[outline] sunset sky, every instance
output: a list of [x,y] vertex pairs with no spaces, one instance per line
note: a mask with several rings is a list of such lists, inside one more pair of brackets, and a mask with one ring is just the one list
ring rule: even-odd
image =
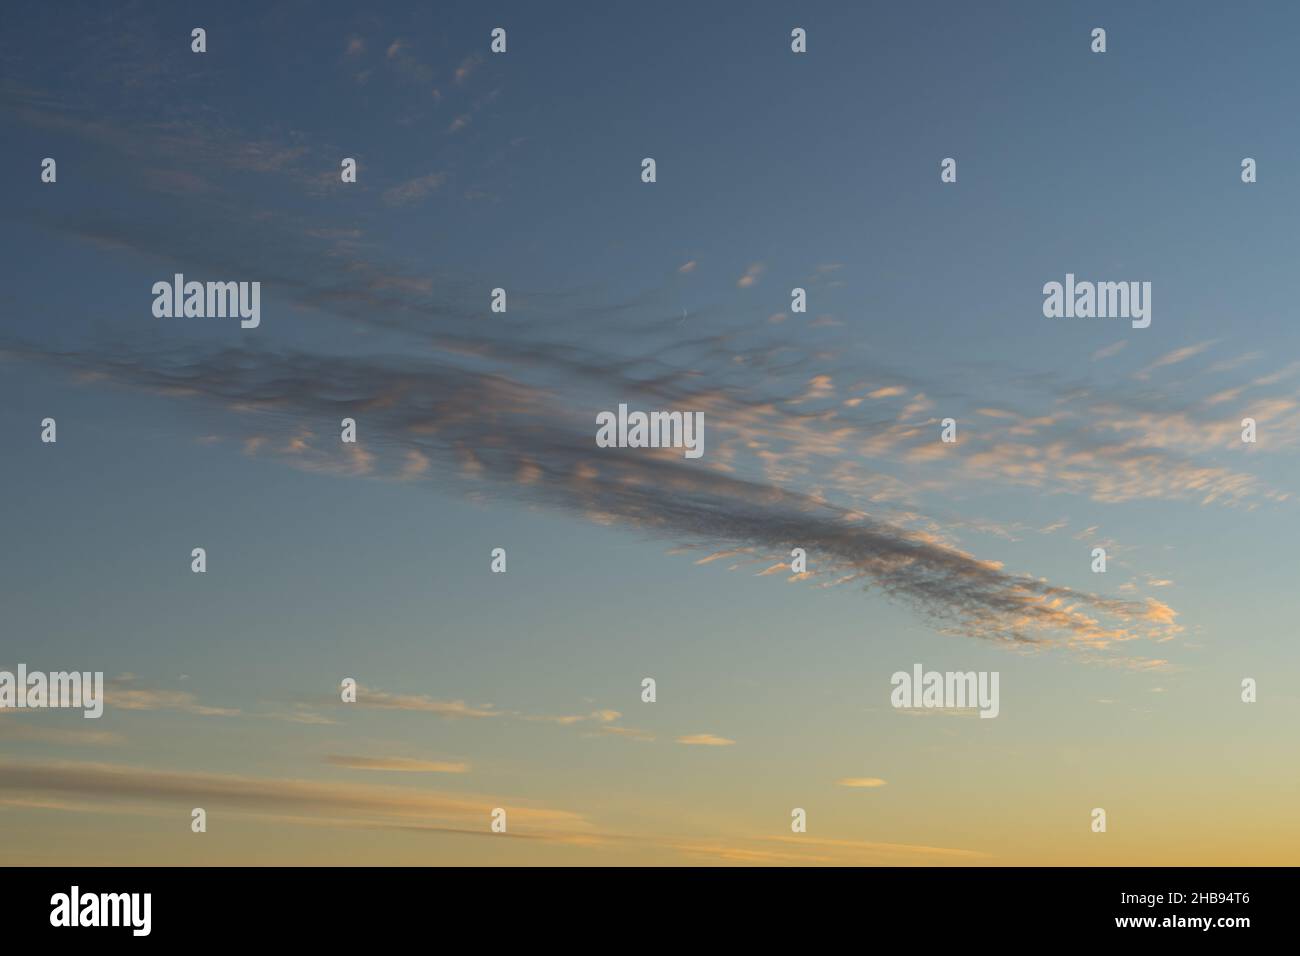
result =
[[[1300,863],[1300,656],[1297,572],[1300,331],[1294,287],[1300,155],[1294,75],[1300,10],[1277,4],[427,4],[13,4],[0,35],[0,537],[0,669],[104,671],[106,712],[0,710],[0,864],[568,864],[1203,865]],[[928,670],[1000,672],[1000,715],[894,710],[889,676],[920,663]],[[595,447],[596,414],[619,407],[703,411],[705,455]],[[178,273],[200,281],[261,281],[261,326],[224,318],[155,319],[151,286]],[[1087,280],[1152,282],[1152,321],[1043,317],[1043,285],[1070,273]],[[343,417],[357,419],[357,445],[338,440]],[[339,701],[343,677],[362,686],[355,705]],[[807,576],[787,567],[793,547],[807,550]],[[488,51],[493,27],[508,30],[508,52]],[[808,30],[808,53],[790,52],[793,27]],[[1092,28],[1107,29],[1107,53],[1089,52]],[[791,288],[807,289],[808,313],[791,312]],[[958,160],[957,183],[939,182],[944,157]],[[1258,160],[1258,183],[1241,182],[1242,158]],[[207,833],[190,832],[191,808],[207,810]],[[190,52],[193,27],[206,28],[208,53]],[[342,158],[357,159],[358,182],[340,182]],[[57,183],[40,182],[42,158],[57,159]],[[507,833],[489,831],[494,807],[508,811]],[[1258,443],[1241,442],[1242,418],[1257,420]],[[807,810],[807,833],[791,833],[791,809]],[[40,442],[45,417],[57,419],[58,443]],[[207,549],[207,573],[190,572],[194,547]],[[957,420],[957,443],[940,442],[942,419]],[[495,287],[507,289],[508,312],[489,311]],[[489,571],[496,547],[507,549],[508,573]],[[641,182],[642,158],[657,160],[657,183]],[[1242,679],[1258,681],[1258,702],[1241,702]]]

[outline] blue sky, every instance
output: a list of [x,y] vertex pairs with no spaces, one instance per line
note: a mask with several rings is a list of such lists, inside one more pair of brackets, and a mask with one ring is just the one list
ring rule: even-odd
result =
[[[361,789],[393,786],[433,801],[427,816],[462,834],[485,827],[446,795],[574,815],[532,820],[545,848],[431,835],[422,862],[1294,862],[1297,832],[1282,797],[1296,788],[1293,539],[1298,375],[1290,264],[1300,139],[1291,127],[1295,12],[1279,5],[811,5],[732,8],[451,4],[417,11],[332,5],[20,5],[0,48],[4,126],[0,351],[5,607],[0,665],[105,670],[118,697],[93,735],[60,713],[0,717],[9,778],[0,814],[33,835],[15,859],[48,863],[40,835],[74,825],[85,856],[153,862],[412,862],[406,842],[330,818],[338,841],[327,849],[271,795],[310,780],[340,813],[406,816],[403,800]],[[913,665],[1003,672],[999,720],[915,720],[888,708],[889,674]],[[707,452],[699,463],[594,448],[595,413],[619,404],[704,410]],[[172,277],[262,282],[262,323],[152,317],[150,286]],[[1153,321],[1043,318],[1041,289],[1065,276],[1153,283]],[[230,804],[229,843],[197,845],[172,817],[236,784],[257,795]],[[773,848],[794,806],[810,807],[821,849]],[[384,773],[332,757],[463,762],[464,772]],[[1087,810],[1100,804],[1141,823],[1089,842]],[[1198,859],[1184,845],[1206,802],[1219,810]],[[355,676],[383,704],[340,706],[341,677]],[[791,545],[808,548],[810,578],[787,581]],[[337,442],[342,416],[358,419],[359,448]],[[849,776],[886,780],[867,794],[835,785]],[[1260,703],[1239,702],[1242,677],[1261,679]],[[508,549],[508,574],[488,572],[491,548]],[[790,53],[791,27],[808,29],[808,54]],[[207,27],[208,53],[189,52],[191,27]],[[939,443],[940,419],[958,420],[959,443]],[[38,442],[43,417],[58,419],[58,444]],[[808,289],[808,314],[790,313],[792,287]],[[488,52],[494,26],[508,29],[508,53]],[[1088,569],[1095,546],[1110,552],[1106,576]],[[1259,443],[1239,441],[1244,416],[1258,419]],[[340,183],[341,158],[358,159],[358,182]],[[488,311],[492,288],[508,290],[507,314]],[[57,184],[39,182],[44,156],[58,159]],[[958,182],[939,182],[942,158],[957,158]],[[209,551],[208,574],[188,570],[196,546]],[[1109,32],[1105,55],[1088,50],[1094,26]],[[1245,156],[1259,161],[1259,182],[1240,182]],[[646,675],[660,684],[655,705],[638,697]],[[656,158],[658,182],[639,181],[644,156]],[[119,793],[100,765],[137,781]]]

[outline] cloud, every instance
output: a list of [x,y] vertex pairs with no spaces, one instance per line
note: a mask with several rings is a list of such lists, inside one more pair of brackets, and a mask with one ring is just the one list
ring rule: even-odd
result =
[[488,705],[477,707],[469,705],[462,700],[436,700],[424,695],[394,694],[358,685],[355,703],[345,704],[340,706],[429,713],[448,718],[493,718],[502,716],[503,712]]
[[[43,808],[78,813],[126,813],[171,816],[197,806],[281,824],[367,830],[380,829],[432,835],[473,835],[548,841],[584,847],[670,849],[689,857],[741,863],[789,863],[832,862],[843,865],[963,864],[989,859],[986,853],[967,849],[849,840],[734,834],[703,840],[666,834],[636,835],[603,832],[578,813],[500,795],[448,794],[422,788],[189,771],[165,771],[131,765],[74,761],[24,760],[0,756],[0,805]],[[489,827],[491,808],[506,807],[511,829],[505,834],[492,834]]]
[[675,738],[677,743],[686,745],[718,747],[735,745],[735,741],[708,733],[692,734]]
[[750,265],[744,274],[736,282],[738,288],[746,289],[755,285],[765,270],[765,264],[756,262]]
[[522,718],[529,721],[554,723],[564,726],[568,726],[585,722],[611,723],[619,719],[622,715],[617,711],[605,709],[581,715],[543,716],[526,716]]
[[343,826],[451,826],[488,834],[491,808],[501,806],[508,810],[511,830],[547,832],[589,829],[588,824],[579,813],[537,806],[501,795],[483,796],[441,793],[425,789],[287,778],[270,778],[207,772],[157,770],[129,765],[66,761],[26,761],[0,757],[0,790],[25,795],[55,796],[80,795],[94,798],[100,810],[108,810],[105,801],[140,802],[184,807],[226,808],[251,814],[344,815],[330,822]]
[[361,770],[421,773],[446,773],[459,774],[469,772],[469,764],[461,762],[430,761],[398,757],[374,757],[339,755],[328,755],[326,761],[331,765]]
[[104,704],[106,709],[141,711],[169,710],[191,713],[203,716],[231,717],[240,715],[240,709],[216,707],[200,704],[195,693],[140,686],[133,676],[127,675],[105,681]]
[[[78,727],[70,728],[36,726],[29,720],[0,720],[0,737],[16,740],[26,740],[73,746],[95,746],[116,745],[124,743],[126,738],[116,732],[86,729]],[[6,708],[2,713],[19,713],[18,711]]]
[[500,718],[533,723],[547,723],[565,727],[598,724],[602,733],[640,737],[643,732],[615,726],[622,716],[619,711],[607,708],[597,709],[583,714],[537,715],[498,708],[489,704],[473,706],[462,700],[438,700],[425,695],[395,694],[358,684],[356,703],[342,703],[335,701],[336,705],[346,709],[355,707],[434,714],[440,717],[455,719],[463,718],[478,719]]
[[398,477],[407,480],[414,480],[422,476],[429,470],[430,462],[428,458],[417,450],[411,449],[406,454],[406,461]]
[[[1103,503],[1154,499],[1235,505],[1287,499],[1245,469],[1251,459],[1228,454],[1236,422],[1197,401],[1109,386],[1096,389],[998,367],[944,368],[941,387],[857,357],[844,368],[833,349],[816,349],[764,322],[760,339],[740,344],[738,328],[700,330],[665,347],[656,339],[680,311],[663,307],[672,287],[605,303],[570,292],[511,292],[534,318],[503,335],[497,326],[465,321],[482,314],[482,279],[409,270],[351,239],[323,238],[332,223],[299,221],[285,210],[272,210],[253,235],[214,206],[185,197],[174,226],[133,218],[131,203],[112,214],[85,210],[42,223],[54,233],[170,264],[182,260],[240,274],[255,270],[283,301],[391,345],[391,355],[373,347],[347,354],[288,349],[249,340],[232,349],[182,341],[179,324],[168,340],[49,346],[10,343],[8,357],[57,365],[94,381],[219,408],[243,419],[248,449],[298,468],[417,483],[478,497],[500,494],[680,543],[782,563],[795,545],[818,555],[810,580],[817,586],[862,586],[904,602],[948,632],[1008,642],[1099,647],[1143,637],[1166,638],[1179,627],[1171,614],[1151,614],[1147,605],[1059,587],[1031,573],[1012,573],[961,548],[956,532],[989,526],[968,515],[929,519],[916,504],[929,494],[940,504],[969,489],[1078,495]],[[592,441],[591,415],[611,395],[642,399],[651,407],[693,408],[706,414],[710,449],[695,466],[661,454],[599,453]],[[324,419],[364,410],[365,448],[312,442],[285,453],[303,419]],[[1295,400],[1283,393],[1251,402],[1270,437],[1264,455],[1300,440]],[[961,445],[935,456],[937,395],[964,422],[980,407],[1000,412],[961,430]],[[1286,383],[1280,372],[1251,384],[1261,390]],[[964,375],[978,398],[959,409]],[[989,382],[1026,394],[986,394]],[[140,151],[108,136],[106,146]],[[830,407],[818,399],[853,396]]]
[[800,395],[787,401],[789,405],[796,405],[811,401],[823,400],[833,396],[834,388],[832,376],[825,374],[819,374],[811,378],[806,384],[805,391]]
[[878,788],[886,785],[886,781],[878,778],[862,777],[849,777],[838,780],[836,785],[852,788]]
[[453,75],[454,82],[457,84],[463,84],[470,76],[477,67],[481,61],[481,57],[477,53],[464,58],[456,68]]
[[[1138,636],[1143,625],[1176,625],[1149,615],[1146,604],[1109,599],[1003,571],[1000,566],[888,521],[832,505],[822,498],[694,467],[675,456],[596,455],[589,425],[578,423],[547,394],[498,376],[474,373],[443,361],[257,352],[236,347],[202,354],[155,349],[153,353],[113,351],[57,354],[60,364],[91,369],[109,380],[167,395],[182,387],[189,396],[261,410],[270,420],[336,417],[363,401],[369,406],[364,428],[396,459],[367,466],[366,473],[402,475],[412,450],[431,462],[426,479],[447,471],[509,487],[550,506],[609,517],[625,526],[681,539],[729,544],[735,553],[771,553],[779,561],[796,545],[818,555],[820,573],[868,582],[965,634],[1017,642],[1048,636],[1054,631],[1095,646]],[[967,454],[961,467],[970,474],[1007,466],[1015,457],[976,451]],[[368,706],[440,709],[449,713],[465,705],[376,696]],[[316,462],[291,455],[294,466],[324,467],[327,461],[356,475],[356,463],[335,449]],[[602,461],[597,482],[580,477],[584,462]],[[521,485],[518,478],[525,464],[533,480]],[[1104,625],[1097,613],[1120,620]],[[464,708],[464,716],[490,716]]]
[[1141,379],[1149,378],[1152,372],[1172,365],[1181,363],[1202,353],[1215,344],[1216,340],[1211,340],[1174,350],[1161,356],[1147,366],[1135,373],[1135,377]]
[[901,386],[883,386],[867,393],[867,398],[879,400],[880,399],[902,396],[907,393],[907,389]]
[[393,206],[403,206],[417,203],[426,199],[446,181],[446,174],[435,172],[411,179],[385,190],[382,196],[384,202]]
[[1265,353],[1259,352],[1251,352],[1213,363],[1206,370],[1211,373],[1221,373],[1235,370],[1240,367],[1263,357]]
[[[572,386],[595,385],[600,378],[611,389],[644,389],[649,382],[664,401],[701,398],[689,385],[727,370],[734,380],[707,396],[711,426],[722,431],[710,467],[736,469],[730,461],[746,448],[758,455],[768,478],[782,484],[824,471],[827,459],[834,462],[833,492],[870,504],[882,500],[881,485],[891,484],[890,495],[915,495],[917,487],[935,488],[938,477],[919,485],[879,473],[902,460],[918,467],[940,468],[948,458],[932,454],[924,419],[934,402],[917,393],[891,423],[859,398],[846,399],[844,409],[860,409],[860,420],[819,411],[797,416],[781,397],[754,393],[753,384],[734,382],[735,369],[771,373],[775,356],[789,355],[788,370],[806,366],[811,357],[789,343],[737,351],[726,334],[711,334],[679,346],[684,362],[674,366],[656,358],[607,354],[566,341],[539,341],[542,330],[575,331],[594,343],[603,329],[597,319],[618,316],[622,343],[637,342],[639,332],[618,314],[631,306],[569,308],[559,318],[516,329],[517,343],[459,325],[453,332],[441,320],[458,320],[481,311],[447,297],[430,299],[429,277],[420,277],[426,289],[401,290],[394,284],[406,278],[376,263],[352,261],[341,276],[332,258],[343,251],[339,240],[322,253],[328,258],[312,268],[309,250],[288,251],[294,244],[259,223],[260,250],[251,249],[243,224],[170,234],[156,223],[110,227],[100,220],[70,230],[85,240],[172,260],[203,261],[218,247],[224,260],[230,249],[246,250],[251,258],[237,268],[262,270],[277,259],[295,263],[274,285],[295,291],[303,306],[326,309],[375,329],[436,331],[440,344],[474,351],[522,369],[568,375]],[[1084,401],[1051,415],[1020,415],[1003,430],[982,429],[974,439],[989,452],[979,460],[980,477],[1055,493],[1086,494],[1098,501],[1114,502],[1156,497],[1236,504],[1259,498],[1283,500],[1287,493],[1273,491],[1239,468],[1197,463],[1172,447],[1146,448],[1139,440],[1105,441],[1106,423],[1116,421],[1106,403]],[[1269,451],[1300,439],[1300,429],[1284,417],[1270,427]],[[159,148],[143,129],[124,146],[119,135],[108,138],[109,145],[138,153]],[[184,210],[183,220],[213,217],[212,207]],[[846,441],[853,435],[866,436],[857,448],[863,461],[855,461]],[[409,202],[429,195],[427,182],[413,187]],[[1265,387],[1282,379],[1264,375],[1251,387]],[[391,198],[407,197],[406,183],[390,189]],[[241,236],[227,245],[215,246],[220,235]],[[213,140],[212,132],[190,132]],[[321,232],[317,223],[302,232]],[[1051,441],[1049,455],[1038,448]],[[53,225],[69,232],[70,222]],[[884,469],[868,466],[876,458]],[[1010,377],[997,371],[999,383]],[[963,429],[962,444],[972,436]],[[443,289],[457,285],[440,280]]]
[[1114,356],[1124,349],[1128,343],[1128,339],[1122,339],[1112,344],[1099,349],[1092,353],[1092,360],[1095,361],[1103,360]]

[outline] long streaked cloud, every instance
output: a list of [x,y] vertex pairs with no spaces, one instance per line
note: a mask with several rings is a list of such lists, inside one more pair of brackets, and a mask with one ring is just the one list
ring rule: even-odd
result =
[[563,726],[571,726],[591,722],[603,724],[609,724],[621,718],[622,714],[617,711],[609,709],[602,709],[585,714],[525,716],[523,719],[536,722],[544,722],[553,723]]
[[[1109,599],[1004,571],[997,562],[981,560],[919,532],[833,505],[823,498],[689,466],[674,455],[596,454],[588,427],[546,392],[498,376],[471,372],[447,361],[328,356],[229,349],[202,354],[157,349],[146,351],[24,353],[160,395],[183,396],[260,413],[258,421],[291,428],[304,419],[333,420],[363,409],[368,454],[404,456],[414,451],[437,466],[421,477],[424,482],[459,476],[558,507],[680,539],[719,542],[788,554],[791,547],[806,547],[824,569],[846,583],[857,580],[907,602],[962,634],[1019,641],[1048,637],[1054,631],[1094,647],[1142,636],[1166,636],[1176,628],[1174,611],[1160,602]],[[347,452],[321,453],[317,466],[335,459],[354,474]],[[370,706],[395,706],[399,703],[380,696]],[[436,710],[448,705],[426,701],[420,705]]]
[[734,745],[736,741],[709,733],[698,733],[676,737],[676,743],[691,746],[726,747]]
[[382,199],[390,205],[410,205],[425,200],[434,192],[446,182],[446,175],[438,172],[432,172],[427,174],[404,181],[384,191]]
[[[481,284],[465,277],[419,274],[352,230],[267,209],[251,242],[225,242],[241,225],[230,205],[192,194],[181,200],[206,230],[88,213],[41,221],[51,231],[161,263],[182,258],[241,274],[257,273],[286,302],[339,320],[405,353],[342,356],[278,347],[218,349],[192,344],[65,348],[10,341],[8,356],[62,366],[89,378],[226,409],[249,454],[277,456],[295,467],[432,484],[515,496],[687,543],[749,549],[775,567],[795,545],[809,549],[817,585],[873,585],[958,633],[1018,642],[1061,643],[1094,649],[1140,637],[1168,638],[1179,631],[1174,609],[1153,598],[1114,599],[1061,587],[975,556],[957,542],[955,531],[998,531],[972,515],[927,517],[918,500],[979,484],[1116,502],[1151,499],[1237,505],[1288,499],[1253,473],[1233,440],[1241,415],[1251,412],[1267,435],[1262,454],[1300,442],[1294,376],[1282,369],[1237,386],[1185,396],[998,374],[1006,396],[962,395],[959,374],[940,389],[887,366],[838,360],[836,350],[718,322],[705,334],[679,328],[671,310],[658,311],[661,290],[606,303],[588,294],[513,291],[511,302],[536,321],[482,324]],[[590,416],[610,395],[705,412],[710,452],[697,468],[663,455],[595,454]],[[303,421],[323,423],[363,414],[363,446],[344,449],[303,432]],[[149,149],[149,137],[123,137],[109,124],[61,118],[66,133],[82,128],[104,150]],[[253,139],[236,151],[258,175],[275,175],[283,164]],[[1172,351],[1147,367],[1147,373],[1213,356],[1211,342]],[[938,418],[954,411],[963,423],[957,447],[937,442]],[[29,97],[20,117],[40,112]]]
[[356,702],[352,706],[385,710],[408,711],[434,714],[445,718],[494,718],[503,716],[503,712],[490,705],[474,706],[462,700],[440,700],[417,694],[395,694],[372,688],[358,685]]
[[[69,746],[110,746],[122,744],[127,740],[123,735],[115,732],[73,727],[52,727],[36,725],[28,720],[1,720],[0,725],[0,738],[23,741],[28,741]],[[8,708],[0,709],[0,714],[18,714],[24,712]]]
[[1198,343],[1173,350],[1160,356],[1152,362],[1135,373],[1135,377],[1139,379],[1149,379],[1152,373],[1160,369],[1184,362],[1204,352],[1215,344],[1214,340]]
[[328,755],[325,760],[329,765],[359,770],[412,773],[439,773],[458,774],[469,773],[470,765],[461,761],[432,761],[401,757],[377,757],[353,755]]
[[878,788],[886,785],[886,781],[880,778],[862,777],[846,777],[837,781],[837,785],[850,788]]
[[137,766],[91,762],[18,760],[0,757],[0,792],[61,797],[84,795],[103,801],[141,801],[190,807],[225,808],[257,813],[346,814],[361,820],[372,818],[395,823],[438,823],[488,831],[490,810],[499,805],[508,809],[510,826],[528,831],[553,829],[580,830],[589,827],[582,815],[571,811],[540,807],[500,795],[477,797],[401,787],[285,778],[264,778],[222,773],[158,770]]
[[201,703],[196,694],[191,692],[144,686],[134,676],[124,675],[106,681],[104,695],[105,708],[135,711],[155,711],[164,710],[185,712],[203,716],[234,717],[242,714],[239,709],[213,706]]
[[494,718],[531,723],[552,724],[560,727],[593,728],[586,736],[611,736],[640,741],[654,741],[655,735],[646,731],[621,725],[622,713],[611,708],[600,708],[583,713],[565,714],[537,714],[502,708],[490,704],[472,705],[460,699],[452,700],[437,699],[421,694],[404,694],[392,693],[368,686],[358,685],[355,703],[342,704],[336,699],[332,702],[340,708],[337,712],[342,714],[353,708],[432,714],[447,719],[469,718],[474,719]]
[[[0,808],[39,809],[81,814],[118,814],[186,817],[194,805],[263,822],[334,829],[387,830],[434,836],[474,836],[551,842],[585,848],[676,852],[687,859],[778,865],[833,863],[844,865],[962,865],[991,860],[989,853],[971,849],[800,836],[785,837],[735,832],[704,839],[667,833],[651,835],[608,832],[577,811],[541,806],[504,795],[451,794],[407,787],[188,771],[165,771],[131,765],[75,761],[25,760],[0,756]],[[505,807],[510,825],[506,833],[492,833],[488,825],[492,808]]]
[[[549,373],[605,391],[634,393],[706,411],[717,438],[708,465],[727,471],[747,455],[759,465],[765,478],[781,485],[820,476],[829,490],[857,505],[907,498],[913,488],[953,488],[972,475],[1055,494],[1077,494],[1108,502],[1155,498],[1236,504],[1288,497],[1252,475],[1239,455],[1229,458],[1226,437],[1243,414],[1267,423],[1269,439],[1260,450],[1292,447],[1300,438],[1293,392],[1270,396],[1250,394],[1285,382],[1265,376],[1238,390],[1227,389],[1178,406],[1137,393],[1114,402],[1108,393],[1075,389],[1023,399],[1045,403],[1043,411],[1010,413],[1007,420],[964,431],[961,475],[942,467],[955,456],[934,440],[938,420],[932,396],[885,368],[862,382],[856,373],[829,390],[830,373],[810,368],[803,385],[754,395],[752,382],[736,383],[736,372],[790,372],[835,354],[814,355],[788,342],[742,344],[739,335],[723,331],[633,356],[543,337],[550,332],[592,332],[624,306],[569,309],[568,317],[510,327],[510,335],[467,328],[462,321],[482,311],[459,300],[464,283],[442,275],[437,293],[428,280],[391,263],[357,257],[357,240],[310,241],[337,231],[316,224],[292,226],[285,212],[267,209],[256,224],[263,241],[219,243],[242,227],[220,220],[204,231],[181,230],[172,235],[167,224],[63,220],[46,227],[159,259],[207,260],[267,276],[266,282],[304,307],[323,310],[371,328],[433,336],[431,345],[459,355],[511,366],[513,373]],[[214,205],[189,196],[194,207],[183,219],[234,216],[229,203]],[[1170,352],[1151,367],[1160,368],[1202,353],[1211,342]],[[620,317],[620,334],[633,343],[664,324],[629,325]],[[540,319],[548,298],[568,306],[562,297],[532,295],[524,301]],[[125,137],[134,150],[153,150],[149,134]],[[231,155],[264,155],[265,146],[251,140]],[[109,127],[93,127],[111,148],[121,145]],[[963,398],[950,393],[947,411],[963,416]],[[900,461],[922,475],[890,475]],[[1146,423],[1131,428],[1128,412],[1136,407]],[[1164,440],[1169,418],[1174,421],[1178,442]],[[700,388],[704,374],[724,385]],[[227,130],[213,140],[241,142]],[[201,155],[227,156],[215,148],[195,150]],[[891,407],[879,407],[880,397],[897,398]]]

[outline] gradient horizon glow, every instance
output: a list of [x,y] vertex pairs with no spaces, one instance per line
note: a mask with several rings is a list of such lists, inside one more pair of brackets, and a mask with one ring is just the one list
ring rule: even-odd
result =
[[[1300,861],[1296,559],[1300,362],[1294,283],[1300,161],[1294,44],[1300,11],[1286,4],[437,4],[7,4],[0,44],[0,250],[5,266],[0,319],[0,669],[105,671],[105,716],[0,710],[0,864],[712,865],[1294,865]],[[924,668],[1001,673],[998,718],[893,710],[890,675]],[[704,412],[705,455],[596,448],[595,415],[619,406]],[[153,318],[150,286],[172,278],[261,282],[261,321]],[[1044,318],[1042,287],[1065,278],[1152,282],[1152,321]],[[809,575],[784,567],[794,546],[807,549]],[[341,418],[357,419],[357,445],[339,443]],[[362,685],[357,704],[339,702],[343,677]],[[808,30],[808,54],[790,53],[793,27]],[[58,183],[40,182],[41,158],[57,159]],[[488,52],[496,26],[508,30],[508,53]],[[508,810],[508,833],[489,832],[494,807]],[[358,182],[340,183],[342,158],[357,159]],[[808,313],[791,312],[791,288],[807,289]],[[207,549],[207,573],[190,573],[192,548]],[[1108,549],[1107,573],[1091,573],[1092,548]],[[1258,183],[1241,183],[1242,158],[1257,159]],[[208,53],[189,51],[194,26],[206,28]],[[958,160],[957,183],[939,182],[944,157]],[[1240,441],[1242,418],[1257,419],[1258,443]],[[191,808],[207,810],[207,833],[190,832]],[[43,418],[57,419],[57,444],[39,441]],[[807,810],[808,833],[791,833],[791,809]],[[958,420],[958,443],[938,441],[946,417]],[[489,572],[495,547],[507,549],[508,573]],[[656,158],[657,183],[640,182],[642,158]],[[488,310],[495,287],[508,290],[507,313]],[[1092,808],[1106,808],[1107,833],[1090,832]],[[1088,51],[1096,26],[1107,29],[1108,52]],[[1241,702],[1242,679],[1258,681],[1258,703]]]

